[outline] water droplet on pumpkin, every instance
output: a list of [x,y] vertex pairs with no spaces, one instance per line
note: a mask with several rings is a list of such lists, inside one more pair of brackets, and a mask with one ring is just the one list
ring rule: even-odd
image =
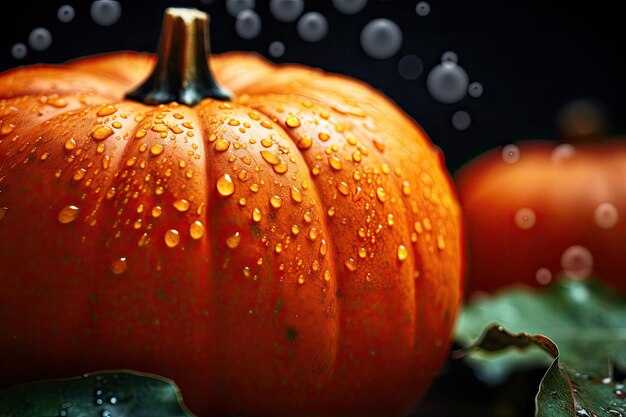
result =
[[218,192],[221,196],[228,197],[234,193],[235,187],[233,182],[229,174],[225,174],[218,179],[216,185]]
[[516,163],[519,159],[521,154],[518,145],[510,144],[503,147],[502,152],[502,158],[505,163],[512,164]]
[[373,20],[366,24],[361,33],[360,38],[361,45],[366,54],[375,59],[384,59],[389,58],[397,53],[401,46],[403,37],[400,27],[394,22],[388,19],[383,18],[379,18]]
[[216,141],[214,146],[215,150],[219,152],[223,152],[227,150],[230,146],[230,142],[228,140],[222,139],[221,138]]
[[323,240],[322,238],[319,251],[321,256],[324,257],[327,253],[328,247],[326,242],[324,238]]
[[114,260],[111,264],[111,270],[113,274],[118,275],[122,274],[123,273],[127,270],[127,262],[125,257],[121,257],[121,258]]
[[164,149],[164,146],[160,144],[155,144],[150,147],[150,152],[153,156],[157,156],[163,153]]
[[423,17],[427,16],[430,12],[431,8],[428,2],[424,1],[419,1],[421,2],[418,2],[415,8],[416,14],[421,17]]
[[110,115],[115,113],[118,110],[112,105],[105,105],[97,112],[97,116],[102,117]]
[[79,214],[80,210],[77,206],[69,205],[62,208],[59,212],[57,217],[59,222],[63,224],[67,224],[72,222],[76,220]]
[[438,236],[437,234],[437,249],[441,251],[445,249],[446,245],[444,236],[439,234]]
[[535,213],[532,209],[528,208],[520,208],[515,214],[515,223],[517,227],[523,230],[527,230],[533,228],[536,222],[536,217]]
[[274,171],[277,173],[282,174],[284,174],[286,171],[287,173],[288,167],[286,163],[280,162],[281,163],[272,166]]
[[324,278],[326,282],[330,281],[331,275],[329,270],[325,270],[324,274]]
[[349,186],[344,182],[343,181],[339,183],[338,182],[337,187],[338,191],[343,195],[346,196],[350,194]]
[[235,249],[239,244],[241,240],[241,237],[239,232],[235,232],[235,233],[227,238],[226,241],[227,246],[231,249]]
[[77,144],[76,145],[76,141],[74,138],[70,138],[66,140],[64,144],[64,148],[69,151],[75,149]]
[[62,5],[57,11],[57,17],[61,22],[66,23],[72,21],[75,16],[75,11],[73,7],[69,5]]
[[328,207],[327,213],[329,217],[333,217],[334,216],[336,212],[336,208],[334,207],[330,207],[329,209]]
[[297,25],[297,33],[302,39],[308,42],[315,42],[319,41],[325,37],[328,31],[328,23],[325,17],[321,14],[317,12],[308,12],[299,19]]
[[109,137],[114,134],[113,130],[107,126],[98,126],[91,134],[92,138],[95,140],[100,141],[105,139]]
[[116,23],[119,19],[121,15],[121,6],[118,1],[110,0],[96,0],[91,4],[90,11],[91,17],[95,23],[101,26],[110,26]]
[[189,225],[189,232],[192,239],[197,240],[203,237],[205,229],[204,225],[199,221],[195,221]]
[[298,127],[301,125],[300,121],[297,117],[293,116],[291,116],[286,119],[286,123],[288,127],[294,128]]
[[318,237],[319,233],[317,229],[318,228],[312,227],[309,231],[309,237],[311,240],[315,240]]
[[190,202],[185,199],[179,199],[173,202],[173,204],[174,208],[180,212],[186,212],[190,207]]
[[4,218],[8,209],[9,208],[0,206],[0,221]]
[[340,158],[336,156],[332,156],[328,158],[330,166],[335,170],[341,170],[342,168],[342,163]]
[[540,268],[536,271],[535,276],[535,278],[538,283],[542,285],[546,285],[550,283],[552,279],[552,274],[548,268]]
[[254,208],[252,212],[252,220],[255,222],[260,222],[260,221],[262,217],[260,210],[258,208]]
[[281,253],[283,249],[283,245],[281,243],[277,243],[275,246],[275,252],[277,253]]
[[252,39],[257,37],[261,31],[262,26],[260,17],[255,11],[250,9],[246,9],[239,12],[236,16],[235,29],[237,33],[241,38],[246,39]]
[[151,213],[154,218],[158,218],[162,213],[162,207],[157,205],[152,208]]
[[170,229],[165,232],[164,236],[164,240],[166,244],[169,248],[173,248],[177,246],[180,242],[180,236],[178,231],[174,229]]
[[291,230],[294,236],[299,234],[300,229],[299,228],[296,224],[292,225]]
[[278,196],[275,195],[270,197],[270,203],[273,208],[277,209],[281,207],[282,205],[282,199]]
[[267,162],[272,165],[276,165],[280,163],[281,162],[280,158],[276,154],[269,151],[262,150],[260,153],[263,159]]
[[360,258],[365,258],[367,256],[367,252],[365,248],[363,247],[362,247],[358,249],[358,254]]
[[353,272],[357,269],[357,265],[354,259],[350,258],[344,262],[345,267],[349,270]]
[[292,186],[290,190],[290,192],[292,200],[298,203],[302,202],[303,200],[302,194],[299,189],[293,186]]
[[561,256],[561,266],[566,276],[575,279],[586,279],[592,274],[594,260],[590,251],[584,247],[579,245],[575,245],[566,249]]
[[379,187],[376,189],[376,193],[378,200],[384,203],[386,200],[386,193],[384,189],[385,188]]
[[52,41],[52,37],[50,31],[44,28],[39,27],[32,30],[29,35],[28,40],[30,47],[34,50],[39,51],[43,51],[49,48]]
[[409,252],[405,246],[403,245],[399,245],[397,251],[397,257],[399,261],[403,261],[406,260],[409,254]]
[[612,204],[607,202],[603,202],[597,206],[594,212],[594,220],[597,226],[603,229],[609,229],[613,228],[616,224],[618,220],[619,216],[617,208]]

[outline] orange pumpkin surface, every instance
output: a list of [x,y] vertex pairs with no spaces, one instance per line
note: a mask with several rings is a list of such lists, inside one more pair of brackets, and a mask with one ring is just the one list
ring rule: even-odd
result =
[[460,210],[440,154],[416,123],[378,92],[356,80],[297,65],[274,65],[250,53],[232,53],[211,57],[210,66],[218,81],[237,98],[223,101],[208,98],[193,107],[173,102],[153,106],[124,98],[151,73],[157,58],[147,54],[124,52],[84,58],[62,65],[40,65],[18,68],[0,76],[0,387],[40,378],[69,376],[99,370],[124,368],[159,374],[176,380],[190,409],[200,415],[399,415],[407,412],[428,386],[444,360],[459,304],[463,261]]
[[537,141],[528,141],[488,152],[460,169],[456,177],[468,235],[468,294],[478,291],[492,291],[508,284],[522,283],[534,286],[546,285],[554,278],[565,275],[575,278],[583,278],[593,275],[626,292],[626,143],[616,140],[603,143],[571,145]]

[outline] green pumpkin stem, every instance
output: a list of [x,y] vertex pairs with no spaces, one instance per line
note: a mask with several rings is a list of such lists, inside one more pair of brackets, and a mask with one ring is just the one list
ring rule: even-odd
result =
[[220,100],[231,100],[231,95],[217,84],[209,68],[208,59],[210,49],[209,45],[208,28],[209,16],[205,13],[196,9],[180,8],[169,8],[165,11],[162,31],[160,40],[157,64],[152,74],[143,84],[133,91],[127,94],[127,98],[149,104],[160,104],[172,102],[177,102],[190,106],[194,106],[204,99],[209,98]]

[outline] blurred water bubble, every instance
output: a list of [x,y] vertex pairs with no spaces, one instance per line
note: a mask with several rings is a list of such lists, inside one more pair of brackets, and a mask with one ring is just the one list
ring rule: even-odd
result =
[[282,42],[278,41],[273,41],[269,46],[268,50],[270,55],[274,57],[279,57],[283,55],[285,51],[285,46]]
[[446,61],[434,67],[429,73],[427,79],[427,88],[432,97],[441,103],[450,104],[458,102],[466,96],[468,86],[469,78],[466,72],[462,67],[451,61]]
[[332,0],[332,3],[337,10],[342,13],[348,15],[356,14],[357,13],[364,9],[367,3],[367,0]]
[[454,128],[461,131],[465,130],[469,128],[471,124],[471,117],[468,112],[464,111],[458,111],[453,114],[451,121]]
[[360,40],[362,48],[370,57],[378,59],[386,59],[396,54],[401,47],[403,38],[400,27],[394,22],[388,19],[383,18],[379,18],[373,20],[366,24],[361,33]]
[[90,11],[91,17],[95,23],[101,26],[110,26],[116,23],[121,18],[121,6],[118,1],[110,0],[96,0],[91,4]]
[[423,17],[427,16],[430,12],[430,5],[428,2],[424,1],[419,1],[421,2],[418,2],[415,8],[416,12],[418,16]]
[[535,278],[538,283],[542,285],[547,285],[551,282],[552,278],[552,274],[551,271],[547,268],[539,268],[536,272],[535,274]]
[[61,22],[65,23],[69,22],[73,20],[75,16],[75,12],[74,8],[70,5],[63,5],[58,9],[57,13],[57,17]]
[[25,44],[23,43],[17,43],[12,46],[11,51],[13,58],[20,60],[24,58],[26,56],[27,52],[27,48]]
[[592,99],[578,99],[565,104],[561,109],[557,117],[557,124],[560,131],[563,136],[568,138],[577,137],[600,136],[606,131],[607,125],[607,119],[606,112],[603,105],[597,101]]
[[50,31],[44,28],[39,27],[32,30],[29,35],[28,40],[30,47],[34,50],[39,51],[43,51],[49,48],[52,41],[52,37]]
[[483,93],[483,87],[481,83],[477,82],[472,82],[468,87],[468,94],[472,97],[476,98],[481,96]]
[[454,63],[458,63],[458,56],[455,52],[451,51],[446,51],[448,52],[443,53],[441,57],[441,62],[443,63],[447,62]]
[[560,144],[554,148],[551,154],[550,158],[552,163],[559,164],[564,162],[574,157],[576,153],[576,150],[574,146],[570,144]]
[[308,12],[300,18],[297,24],[297,32],[302,39],[309,42],[316,42],[324,38],[328,32],[328,23],[325,17],[321,14],[317,12]]
[[415,80],[422,74],[423,70],[423,62],[418,56],[414,55],[405,55],[399,60],[398,65],[398,71],[401,77],[407,80]]
[[508,145],[504,146],[501,153],[503,161],[507,163],[512,164],[516,163],[520,158],[521,153],[519,147],[513,144]]
[[237,15],[235,25],[235,29],[238,35],[244,39],[252,39],[258,36],[261,31],[261,20],[257,13],[253,10],[249,9],[241,10]]
[[561,266],[565,275],[573,279],[586,279],[591,275],[593,268],[594,260],[590,251],[584,247],[577,244],[566,249],[561,256]]
[[617,223],[619,216],[617,208],[612,204],[608,202],[604,202],[597,206],[594,212],[594,220],[597,226],[603,229],[610,229],[614,227]]
[[244,10],[253,9],[255,6],[255,0],[226,0],[226,9],[229,14],[234,17],[237,17],[240,12]]
[[302,13],[304,9],[304,0],[271,0],[269,5],[272,15],[278,20],[282,22],[292,22],[296,20]]
[[515,223],[518,228],[523,230],[527,230],[533,228],[536,222],[536,215],[534,211],[530,208],[524,207],[516,211],[514,218]]

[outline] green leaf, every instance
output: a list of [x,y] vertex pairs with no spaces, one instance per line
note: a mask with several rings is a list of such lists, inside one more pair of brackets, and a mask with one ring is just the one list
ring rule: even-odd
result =
[[[462,313],[456,331],[455,340],[462,345],[467,345],[477,338],[485,326],[497,322],[514,332],[526,332],[547,335],[559,345],[563,359],[569,363],[581,364],[588,372],[606,368],[607,359],[611,358],[620,367],[626,367],[626,300],[600,282],[593,280],[579,281],[563,279],[542,290],[518,287],[501,291],[493,296],[470,302]],[[496,357],[482,351],[465,359],[481,378],[494,382],[501,380],[513,371],[548,366],[552,359],[539,349],[510,350]]]
[[606,367],[604,372],[593,375],[587,374],[576,370],[560,359],[559,350],[553,341],[542,335],[533,335],[526,333],[512,334],[499,325],[491,325],[485,329],[479,339],[467,348],[460,351],[455,352],[455,356],[464,356],[478,350],[485,350],[493,353],[512,347],[524,350],[534,346],[548,353],[552,358],[552,363],[543,378],[536,399],[536,417],[560,417],[564,416],[583,417],[621,417],[626,414],[626,395],[624,391],[624,384],[615,382],[612,377],[612,367]]
[[172,381],[152,375],[125,371],[123,372],[100,372],[69,379],[49,380],[16,386],[0,392],[0,416],[5,417],[22,417],[26,416],[49,417],[195,417],[183,404],[179,389]]

